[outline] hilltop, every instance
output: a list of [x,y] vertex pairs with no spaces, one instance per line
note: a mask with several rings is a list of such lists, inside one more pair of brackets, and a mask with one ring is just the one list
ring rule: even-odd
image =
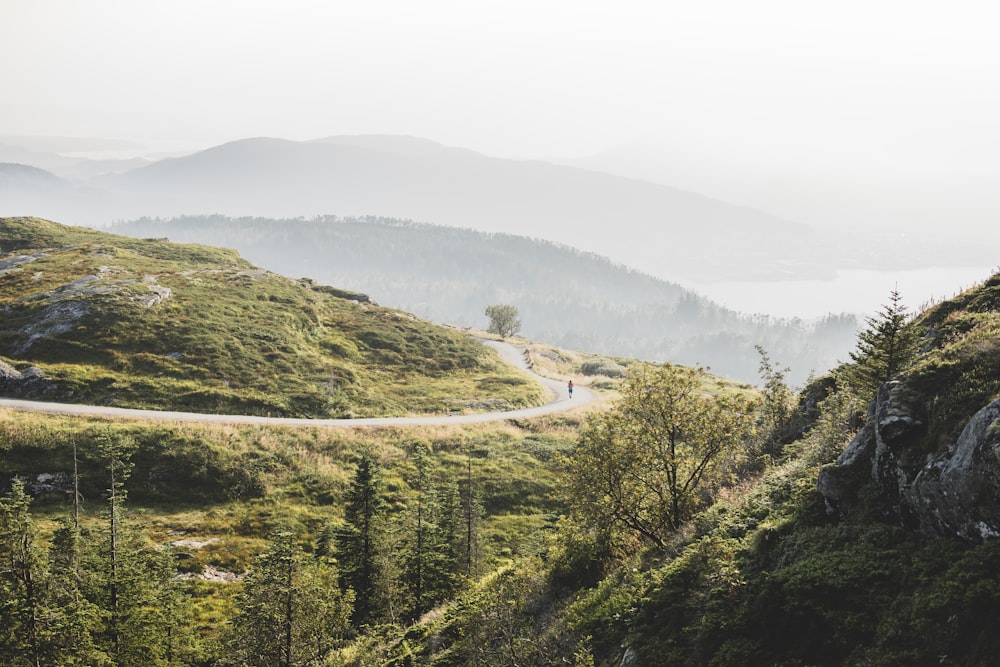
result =
[[[816,252],[816,237],[810,228],[750,209],[662,185],[539,161],[500,159],[415,138],[395,136],[350,136],[298,141],[261,137],[234,141],[186,155],[83,180],[65,181],[38,197],[22,191],[5,194],[4,175],[0,174],[0,215],[30,214],[103,228],[112,221],[147,216],[165,217],[197,213],[290,217],[335,214],[347,216],[372,215],[412,219],[455,227],[527,235],[557,241],[572,240],[573,246],[603,254],[648,273],[671,279],[798,275],[829,275],[831,268]],[[84,188],[95,197],[62,199],[75,188]]]
[[376,416],[521,407],[539,403],[543,392],[467,335],[373,303],[365,295],[320,285],[308,279],[292,280],[254,266],[232,250],[153,239],[137,239],[30,218],[0,218],[0,305],[5,313],[0,328],[0,364],[3,394],[58,401],[96,403],[115,406],[298,417]]
[[254,263],[285,275],[310,275],[320,282],[368,292],[379,302],[439,323],[483,327],[485,305],[508,302],[519,308],[525,336],[564,348],[622,357],[710,366],[715,373],[746,382],[759,381],[755,345],[762,345],[789,367],[791,382],[802,385],[811,372],[825,372],[848,354],[858,324],[851,314],[832,315],[813,323],[740,314],[722,307],[678,285],[613,262],[606,257],[534,238],[380,218],[341,218],[329,216],[313,219],[228,218],[221,216],[187,216],[170,219],[142,219],[114,224],[111,231],[137,237],[155,236],[234,248]]

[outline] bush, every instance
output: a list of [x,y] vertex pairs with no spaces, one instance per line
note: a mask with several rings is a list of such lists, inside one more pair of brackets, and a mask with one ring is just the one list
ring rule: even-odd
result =
[[627,372],[627,368],[611,359],[603,358],[599,358],[586,361],[582,363],[580,369],[582,374],[589,376],[605,376],[611,378],[617,378],[624,377]]

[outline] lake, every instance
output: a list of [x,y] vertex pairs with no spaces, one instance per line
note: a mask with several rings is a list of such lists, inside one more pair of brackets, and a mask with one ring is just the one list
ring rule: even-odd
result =
[[913,312],[925,304],[948,299],[985,280],[998,270],[994,267],[935,267],[900,271],[840,270],[832,280],[734,281],[684,285],[721,305],[748,314],[766,314],[783,318],[814,319],[830,313],[856,313],[864,316],[873,315],[888,301],[889,294],[894,287],[899,290],[904,305]]

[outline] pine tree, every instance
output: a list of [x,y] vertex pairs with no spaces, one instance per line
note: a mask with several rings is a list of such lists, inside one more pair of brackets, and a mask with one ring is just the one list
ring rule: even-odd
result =
[[459,552],[462,540],[462,506],[457,484],[453,483],[440,487],[435,481],[435,469],[429,446],[419,441],[411,448],[416,470],[412,482],[414,498],[410,508],[404,515],[403,580],[408,589],[409,613],[411,620],[454,594],[459,574]]
[[121,519],[122,507],[127,495],[125,484],[131,473],[133,466],[131,459],[136,444],[131,439],[120,437],[108,430],[99,434],[97,443],[99,456],[106,462],[109,475],[108,500],[107,516],[108,520],[107,585],[108,597],[107,606],[110,617],[108,627],[112,653],[120,663],[122,656],[121,644],[122,608],[121,599],[123,580],[121,541]]
[[884,305],[877,316],[866,318],[866,328],[859,333],[856,349],[849,354],[853,364],[844,368],[842,378],[862,397],[874,398],[880,387],[906,368],[916,353],[919,343],[919,331],[910,324],[910,318],[903,304],[898,289],[892,289],[888,303]]
[[41,665],[41,624],[40,620],[43,566],[35,547],[35,528],[29,512],[30,501],[21,479],[14,479],[10,492],[0,499],[0,629],[0,655],[7,657],[8,664]]
[[64,522],[54,533],[49,548],[48,557],[50,577],[49,584],[52,612],[49,645],[53,665],[77,666],[105,664],[111,660],[98,646],[95,640],[103,631],[102,610],[84,595],[84,578],[89,576],[82,563],[81,542],[86,536],[75,521],[71,523]]
[[467,458],[466,473],[464,483],[460,491],[461,513],[461,527],[457,537],[458,571],[468,579],[478,574],[479,560],[479,528],[485,514],[484,509],[475,492],[472,470],[472,457],[470,452]]
[[293,667],[322,664],[326,657],[342,640],[347,630],[353,596],[340,594],[336,570],[326,559],[307,556],[296,548],[293,533],[279,528],[270,535],[267,548],[256,559],[246,579],[228,642],[233,664],[255,667]]
[[98,434],[96,441],[98,455],[107,467],[109,484],[107,492],[106,533],[93,532],[93,538],[82,541],[83,589],[87,598],[100,609],[106,619],[104,635],[96,638],[98,646],[109,654],[116,665],[143,667],[164,662],[183,641],[180,620],[185,614],[186,601],[173,590],[173,577],[176,572],[172,554],[151,544],[143,526],[130,520],[125,513],[126,487],[133,465],[131,459],[137,445],[132,438],[107,430]]
[[386,508],[382,490],[381,466],[371,451],[364,451],[361,456],[353,479],[346,496],[345,525],[337,534],[337,544],[344,584],[355,592],[354,624],[359,626],[377,621],[386,608],[385,580],[378,553],[385,528],[385,516]]

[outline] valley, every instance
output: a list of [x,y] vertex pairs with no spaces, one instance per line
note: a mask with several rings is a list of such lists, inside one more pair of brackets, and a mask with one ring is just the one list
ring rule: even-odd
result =
[[[0,556],[16,565],[0,578],[11,605],[1,611],[0,653],[14,664],[32,654],[43,664],[89,662],[201,665],[270,664],[367,665],[665,664],[922,663],[948,653],[958,664],[978,664],[996,649],[988,620],[997,614],[995,568],[1000,520],[990,475],[1000,381],[998,275],[911,318],[887,306],[868,325],[849,362],[793,391],[782,366],[758,348],[759,383],[731,381],[698,368],[575,351],[531,340],[488,341],[374,304],[366,294],[269,273],[223,247],[130,237],[31,218],[2,219],[0,354],[5,398],[0,399]],[[910,341],[886,367],[877,353],[890,340]],[[568,378],[580,387],[571,400],[564,394]],[[797,628],[794,640],[777,628]]]

